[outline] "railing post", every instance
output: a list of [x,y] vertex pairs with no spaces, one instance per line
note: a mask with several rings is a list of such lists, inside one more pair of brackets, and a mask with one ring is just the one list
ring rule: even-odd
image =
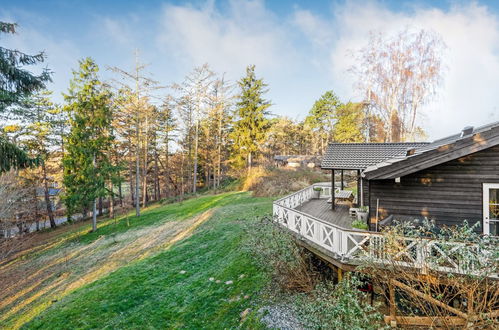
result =
[[339,255],[341,256],[345,256],[347,252],[348,247],[347,246],[347,233],[342,230],[338,230],[339,235]]
[[[319,219],[295,209],[295,207],[310,200],[314,195],[314,184],[297,192],[274,202],[272,209],[274,221],[286,227],[306,239],[314,242],[341,257],[346,257],[350,250],[350,258],[359,258],[357,251],[364,253],[362,249],[369,248],[365,252],[377,262],[384,263],[389,261],[390,254],[387,250],[387,238],[383,234],[350,232],[332,224],[328,224]],[[446,272],[450,271],[459,273],[468,272],[474,272],[477,267],[474,263],[454,259],[453,254],[456,250],[452,248],[458,243],[421,239],[416,239],[408,237],[398,237],[406,242],[406,249],[400,251],[400,255],[406,254],[410,258],[410,262],[401,262],[404,264],[419,269],[421,273],[426,274],[430,269],[435,271]],[[491,257],[490,253],[475,251],[479,258],[480,263],[487,263]],[[433,253],[440,255],[445,263],[435,262],[431,257]],[[307,235],[307,222],[312,224],[311,235]],[[325,231],[329,232],[327,242],[322,236]],[[362,240],[368,240],[361,245],[358,240],[359,236]],[[331,185],[330,193],[334,194],[334,186]],[[298,217],[300,221],[300,226],[298,230],[297,226]],[[354,236],[349,244],[349,235]],[[497,272],[490,277],[498,277]],[[445,265],[447,261],[451,266]]]
[[320,222],[314,221],[314,230],[315,230],[314,234],[314,238],[317,244],[321,245],[322,247],[322,241],[320,236],[321,236],[322,229],[322,225]]
[[293,228],[295,223],[295,214],[296,216],[295,212],[292,212],[288,214],[288,222],[286,227],[289,228]]

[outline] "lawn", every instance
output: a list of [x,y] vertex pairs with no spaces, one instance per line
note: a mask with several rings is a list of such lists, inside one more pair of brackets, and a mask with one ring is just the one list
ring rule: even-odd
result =
[[268,282],[268,276],[254,265],[250,257],[240,248],[245,238],[244,223],[271,212],[271,200],[267,198],[254,198],[248,193],[227,193],[205,196],[170,205],[152,207],[139,218],[133,217],[102,221],[96,234],[83,229],[71,232],[57,238],[65,242],[24,257],[22,261],[9,266],[17,271],[31,270],[27,278],[32,281],[16,285],[20,288],[11,294],[0,306],[0,327],[33,329],[50,328],[67,329],[116,328],[231,328],[240,325],[240,313],[253,306],[258,298],[258,293]]

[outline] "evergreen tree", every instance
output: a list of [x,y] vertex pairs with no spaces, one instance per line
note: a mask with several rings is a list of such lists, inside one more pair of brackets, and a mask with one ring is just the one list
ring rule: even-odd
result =
[[233,147],[231,159],[233,163],[236,167],[243,167],[245,162],[250,170],[254,160],[260,151],[260,145],[265,141],[269,125],[268,112],[267,110],[271,103],[262,97],[267,92],[266,85],[262,79],[257,79],[255,72],[255,65],[247,66],[246,75],[238,83],[240,88],[240,92],[236,106],[236,116],[237,120],[234,124],[233,131],[231,135],[233,142]]
[[[50,73],[46,69],[39,75],[35,75],[21,67],[36,64],[43,62],[45,57],[43,53],[32,55],[28,55],[16,50],[0,47],[0,112],[3,112],[8,106],[21,103],[21,101],[31,93],[45,87],[45,83],[50,80]],[[4,137],[0,135],[0,174],[14,168],[24,168],[37,163],[37,161],[29,158],[26,152],[10,142]],[[16,32],[16,24],[8,23],[0,21],[0,33],[10,33],[12,34]]]
[[[38,64],[44,61],[45,57],[44,52],[34,55],[28,55],[17,50],[13,50],[0,47],[0,111],[4,111],[7,106],[20,102],[22,98],[31,94],[33,92],[45,88],[45,82],[50,81],[50,72],[46,69],[39,75],[35,75],[22,67],[28,65]],[[10,33],[12,34],[16,32],[16,24],[0,22],[0,33]]]
[[316,139],[316,144],[314,152],[318,152],[322,154],[324,152],[328,142],[332,142],[334,126],[336,119],[336,111],[342,104],[339,99],[333,91],[326,91],[314,104],[305,120],[306,125],[311,129]]
[[66,103],[65,109],[69,115],[70,131],[67,137],[66,146],[66,153],[63,160],[64,168],[65,201],[69,216],[78,210],[88,210],[93,202],[93,231],[96,231],[96,198],[107,196],[113,192],[108,188],[108,183],[112,180],[116,168],[112,164],[109,159],[109,149],[112,148],[114,138],[111,133],[112,115],[110,104],[111,95],[108,89],[104,87],[97,76],[98,67],[90,57],[79,62],[80,66],[79,71],[74,71],[68,94],[64,96]]
[[364,113],[364,107],[363,103],[354,103],[350,102],[337,108],[336,114],[337,120],[334,131],[334,141],[337,142],[347,143],[358,142],[364,142],[365,138],[363,134],[363,127],[365,114]]

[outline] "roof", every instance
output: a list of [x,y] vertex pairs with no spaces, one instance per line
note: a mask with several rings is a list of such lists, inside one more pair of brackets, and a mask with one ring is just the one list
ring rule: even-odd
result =
[[499,144],[499,121],[476,128],[467,127],[459,133],[443,138],[417,148],[414,153],[410,155],[402,154],[368,166],[363,172],[363,176],[369,179],[390,179],[403,176],[465,156],[494,146]]
[[408,149],[420,148],[428,145],[428,143],[420,142],[411,142],[407,143],[330,143],[324,157],[321,166],[322,169],[336,169],[355,170],[353,169],[363,170],[370,166],[400,155],[405,155]]

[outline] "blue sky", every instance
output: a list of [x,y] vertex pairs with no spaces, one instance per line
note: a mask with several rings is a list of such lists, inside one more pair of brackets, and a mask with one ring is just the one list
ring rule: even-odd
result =
[[324,91],[332,89],[345,101],[360,99],[348,69],[354,64],[351,53],[363,46],[370,31],[381,31],[388,34],[395,33],[407,27],[428,29],[439,33],[448,47],[445,56],[446,75],[436,101],[426,107],[420,123],[426,127],[431,139],[455,132],[466,125],[478,125],[499,119],[499,8],[496,2],[432,1],[245,1],[234,0],[226,1],[25,1],[16,2],[0,0],[0,20],[17,22],[20,26],[18,35],[0,38],[1,45],[28,52],[45,51],[48,57],[47,66],[54,71],[54,83],[48,87],[55,91],[56,100],[61,100],[60,93],[67,89],[72,69],[76,68],[78,59],[88,56],[93,57],[101,67],[103,77],[107,79],[113,75],[104,69],[108,66],[132,67],[134,48],[140,49],[142,61],[150,64],[148,69],[158,81],[165,85],[180,81],[194,67],[207,62],[216,71],[235,81],[243,75],[246,65],[255,64],[259,75],[268,83],[270,91],[267,96],[273,103],[272,109],[274,113],[302,119],[315,101]]

